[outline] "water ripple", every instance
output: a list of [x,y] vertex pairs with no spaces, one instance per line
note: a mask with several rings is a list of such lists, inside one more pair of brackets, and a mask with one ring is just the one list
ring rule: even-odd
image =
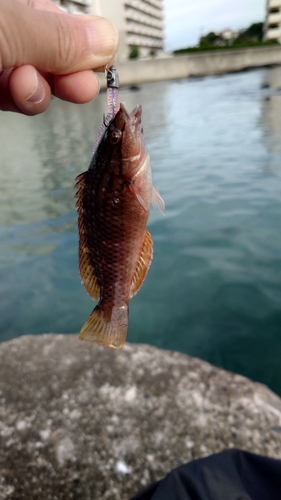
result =
[[[148,343],[189,353],[266,383],[281,395],[281,231],[281,98],[276,89],[281,86],[281,68],[271,68],[236,74],[174,82],[146,85],[137,94],[125,89],[121,90],[121,99],[130,111],[140,102],[143,106],[143,122],[153,170],[154,183],[165,199],[166,217],[152,209],[149,224],[154,241],[154,260],[145,283],[131,304],[128,340]],[[59,332],[77,332],[92,308],[92,302],[81,285],[77,267],[77,237],[75,205],[73,188],[75,176],[86,169],[90,160],[93,143],[105,109],[105,97],[103,93],[93,104],[78,106],[54,100],[46,114],[31,119],[11,114],[0,115],[0,129],[2,140],[0,155],[0,182],[3,187],[0,202],[0,340],[28,333]],[[270,82],[268,97],[261,88],[263,82]]]

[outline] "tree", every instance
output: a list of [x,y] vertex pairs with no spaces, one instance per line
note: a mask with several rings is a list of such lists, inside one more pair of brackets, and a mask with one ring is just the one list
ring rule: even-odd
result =
[[255,23],[245,30],[241,32],[236,40],[237,43],[254,42],[258,42],[263,40],[263,24],[264,23],[260,22],[259,23]]
[[200,48],[206,48],[216,46],[220,46],[225,45],[225,42],[221,35],[217,35],[213,32],[211,32],[206,35],[200,38],[199,45]]
[[131,45],[129,57],[131,59],[137,59],[139,56],[139,47],[135,45],[133,45],[132,47]]

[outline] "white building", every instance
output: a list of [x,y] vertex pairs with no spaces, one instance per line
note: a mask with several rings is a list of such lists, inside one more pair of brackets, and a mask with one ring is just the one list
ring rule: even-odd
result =
[[267,7],[266,21],[264,27],[264,40],[278,40],[281,44],[281,0],[267,0]]
[[128,58],[133,47],[138,47],[140,57],[154,55],[162,52],[164,48],[164,36],[163,7],[162,0],[54,0],[56,4],[66,11],[72,13],[90,13],[105,17],[112,21],[116,26],[119,32],[120,40],[118,54],[118,60],[121,61]]

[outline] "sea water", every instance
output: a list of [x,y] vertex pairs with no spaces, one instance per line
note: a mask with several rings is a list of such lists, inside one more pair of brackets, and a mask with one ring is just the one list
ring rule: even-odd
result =
[[[281,396],[281,67],[234,74],[145,85],[137,91],[121,89],[120,98],[129,111],[141,102],[143,109],[143,123],[152,166],[154,183],[166,202],[166,216],[152,209],[148,226],[154,241],[154,259],[144,285],[131,302],[128,341],[146,343],[200,357],[218,366],[240,373],[267,384]],[[54,99],[45,114],[35,117],[27,117],[9,113],[0,113],[0,340],[4,341],[26,334],[39,334],[48,332],[77,333],[94,307],[79,278],[77,258],[77,219],[73,187],[77,175],[88,168],[95,137],[106,109],[106,97],[103,92],[92,104],[78,106]]]

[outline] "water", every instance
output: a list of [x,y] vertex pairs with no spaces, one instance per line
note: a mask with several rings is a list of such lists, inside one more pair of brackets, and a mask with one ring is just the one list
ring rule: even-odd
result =
[[[281,96],[279,91],[271,92],[281,80],[281,67],[216,77],[143,86],[139,92],[121,91],[121,99],[130,111],[138,102],[143,104],[143,121],[153,169],[154,183],[166,201],[166,217],[152,209],[149,225],[154,241],[154,260],[144,285],[130,305],[129,341],[147,343],[184,352],[267,384],[281,395],[281,121]],[[104,93],[92,104],[79,106],[54,100],[45,115],[32,118],[4,113],[0,115],[1,148],[0,153],[0,340],[4,341],[24,334],[50,332],[77,333],[94,306],[80,282],[77,267],[77,228],[73,185],[76,176],[88,167],[95,135],[99,127],[106,104]],[[271,82],[272,88],[261,89],[264,82]]]

